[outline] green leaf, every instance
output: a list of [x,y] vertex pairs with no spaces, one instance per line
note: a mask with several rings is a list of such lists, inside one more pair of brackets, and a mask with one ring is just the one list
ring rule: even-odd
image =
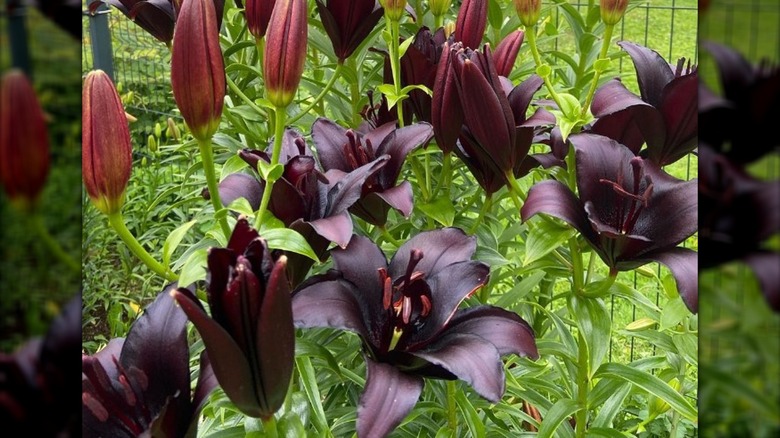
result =
[[399,46],[399,52],[398,57],[399,59],[403,57],[408,49],[410,47],[414,40],[414,38],[406,38]]
[[291,229],[285,228],[264,229],[261,233],[261,237],[267,241],[269,248],[278,249],[292,252],[303,255],[319,263],[319,259],[309,244],[301,234]]
[[408,85],[400,90],[401,95],[408,95],[411,91],[416,89],[424,92],[428,95],[432,97],[432,90],[426,86],[424,85]]
[[279,163],[273,165],[261,159],[257,161],[258,167],[257,169],[262,179],[266,181],[277,181],[282,175],[284,171],[284,166]]
[[239,172],[248,167],[247,163],[237,155],[234,155],[226,160],[222,167],[221,174],[219,178],[221,180],[231,174]]
[[556,249],[576,234],[576,230],[569,227],[557,225],[554,221],[539,220],[533,228],[529,232],[525,246],[525,255],[523,261],[523,265],[527,265],[540,259]]
[[314,420],[315,426],[322,434],[329,428],[322,403],[322,399],[316,379],[316,373],[310,359],[304,356],[297,356],[295,360],[296,365],[300,378],[300,384],[303,389],[314,412]]
[[600,366],[609,349],[609,344],[611,333],[611,320],[609,312],[601,299],[597,298],[583,298],[573,295],[571,299],[572,302],[573,314],[586,341],[589,354],[589,371],[588,375],[592,377],[593,372]]
[[688,364],[694,367],[698,366],[698,338],[695,334],[688,332],[683,333],[673,333],[671,338],[678,352]]
[[678,296],[674,299],[669,301],[663,309],[661,315],[659,330],[664,330],[675,327],[685,319],[690,313],[680,297]]
[[197,251],[193,252],[184,264],[180,273],[178,282],[182,287],[186,287],[198,281],[206,278],[207,254],[207,249],[204,248]]
[[594,62],[594,70],[598,72],[603,72],[610,68],[611,60],[608,58],[601,58],[603,59],[599,59]]
[[484,438],[486,435],[485,427],[478,413],[466,396],[464,390],[456,390],[456,403],[461,412],[470,432],[469,436],[476,438]]
[[196,222],[196,220],[192,220],[177,227],[174,231],[169,234],[164,243],[163,248],[163,266],[170,266],[171,257],[173,253],[177,248],[188,231]]
[[249,201],[242,197],[236,199],[227,206],[227,209],[245,216],[251,220],[254,216],[254,212],[251,205],[250,206]]
[[488,24],[495,29],[501,29],[504,21],[505,16],[502,10],[501,3],[497,0],[490,0],[488,4]]
[[[604,403],[592,424],[593,428],[603,427],[607,428],[611,426],[614,419],[621,411],[623,408],[623,403],[625,399],[630,393],[632,388],[630,384],[621,381],[619,384],[619,389],[612,391],[611,394]],[[599,406],[589,405],[591,408],[595,408]]]
[[755,411],[773,423],[780,423],[780,407],[776,398],[771,398],[755,389],[754,385],[740,375],[735,373],[727,373],[713,366],[703,363],[699,367],[699,378],[701,382],[710,382],[706,385],[708,391],[719,389],[727,395],[742,401],[749,405],[744,408],[746,412]]
[[279,433],[279,438],[297,438],[305,436],[307,435],[301,420],[295,412],[286,412],[279,421],[277,425],[277,429]]
[[447,227],[452,226],[456,212],[451,200],[446,196],[441,196],[428,203],[417,203],[415,206],[428,217],[432,218],[437,222]]
[[689,420],[695,422],[697,419],[697,411],[683,396],[662,380],[655,376],[623,364],[615,363],[606,363],[599,368],[594,377],[613,376],[627,381],[639,387],[663,400],[684,417]]
[[504,308],[511,308],[522,300],[525,296],[529,294],[533,288],[537,286],[541,280],[545,277],[546,273],[543,271],[537,271],[528,276],[509,291],[501,295],[494,305]]
[[575,400],[569,399],[561,399],[556,402],[547,412],[543,417],[537,436],[537,438],[550,438],[558,429],[560,425],[572,415],[579,410],[578,404]]
[[623,438],[632,437],[633,435],[626,434],[615,429],[604,427],[592,427],[587,431],[586,436],[588,438]]

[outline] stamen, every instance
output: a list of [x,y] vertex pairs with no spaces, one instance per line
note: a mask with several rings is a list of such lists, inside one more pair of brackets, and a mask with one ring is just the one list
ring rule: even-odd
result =
[[82,402],[99,421],[103,422],[107,421],[109,417],[109,413],[101,402],[96,398],[87,392],[82,392]]
[[121,374],[118,379],[124,393],[125,399],[129,406],[136,406],[137,399],[134,392],[125,375]]
[[404,324],[407,325],[409,324],[412,308],[411,297],[405,295],[403,299],[402,312],[402,319]]
[[388,275],[386,268],[379,268],[378,271],[380,276],[380,280],[383,285],[383,306],[384,310],[389,310],[392,300],[392,279]]
[[429,297],[425,295],[421,295],[420,298],[422,306],[421,312],[420,316],[424,317],[428,316],[431,310],[432,306],[432,304]]
[[[414,275],[415,271],[414,270],[419,262],[421,261],[424,255],[422,251],[418,249],[412,249],[410,256],[409,262],[407,266],[407,270],[405,275],[406,283],[407,284],[411,283],[413,274]],[[419,278],[418,276],[414,278]]]

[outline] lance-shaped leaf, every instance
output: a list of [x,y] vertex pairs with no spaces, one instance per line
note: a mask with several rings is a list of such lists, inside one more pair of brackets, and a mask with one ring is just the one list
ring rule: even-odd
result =
[[578,198],[563,184],[553,181],[546,181],[533,186],[521,211],[523,222],[538,213],[544,213],[566,221],[580,232],[609,267],[613,276],[618,271],[632,270],[651,261],[657,261],[667,265],[676,279],[679,291],[685,302],[694,313],[697,309],[697,286],[696,253],[676,246],[697,231],[698,222],[696,194],[697,180],[681,181],[667,174],[651,161],[637,157],[626,147],[606,137],[593,134],[577,134],[569,137],[576,150]]
[[482,306],[467,310],[457,310],[461,302],[488,281],[489,266],[470,259],[476,249],[476,240],[455,227],[419,233],[401,246],[388,264],[380,248],[366,237],[354,236],[346,248],[334,250],[334,271],[312,278],[294,292],[292,301],[295,324],[299,327],[330,327],[358,333],[363,341],[367,370],[366,383],[358,411],[358,436],[387,436],[412,409],[422,391],[423,377],[443,379],[463,379],[482,396],[493,402],[500,400],[504,390],[504,373],[500,355],[512,353],[538,358],[532,329],[515,314],[488,306]]
[[372,31],[384,13],[383,9],[373,0],[324,0],[316,0],[316,5],[324,28],[331,41],[334,51],[340,63],[344,62],[357,48]]

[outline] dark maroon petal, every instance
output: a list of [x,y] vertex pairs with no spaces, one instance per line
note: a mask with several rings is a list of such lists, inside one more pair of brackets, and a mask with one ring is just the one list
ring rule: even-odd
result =
[[[251,242],[258,238],[259,236],[258,232],[250,225],[247,219],[242,217],[238,219],[228,242],[227,248],[233,251],[236,255],[244,253]],[[225,263],[232,265],[235,261],[231,260]]]
[[[296,130],[289,128],[285,130],[283,137],[279,163],[285,165],[293,158],[301,155],[309,157],[313,156],[310,150],[306,145],[303,136]],[[273,145],[273,139],[271,139],[265,152],[268,157],[272,157]]]
[[381,306],[381,293],[383,285],[380,280],[379,269],[387,269],[387,261],[383,253],[375,243],[366,237],[353,235],[347,246],[343,249],[334,249],[331,253],[334,263],[334,269],[340,271],[345,279],[354,284],[359,292],[366,296],[365,302],[371,303],[372,314],[378,313]]
[[676,281],[679,294],[689,310],[694,313],[698,312],[698,253],[686,248],[676,247],[668,250],[646,255],[649,261],[656,261],[668,267]]
[[403,373],[391,365],[377,362],[365,356],[367,366],[365,387],[360,399],[357,415],[357,434],[361,437],[384,437],[394,430],[413,409],[423,389],[424,381],[421,377]]
[[376,197],[379,201],[396,210],[402,215],[407,218],[410,216],[413,208],[413,193],[411,184],[405,180],[399,185],[386,190],[382,192],[377,192],[369,194],[366,198]]
[[198,298],[186,289],[178,289],[171,294],[195,326],[202,339],[212,365],[214,374],[226,394],[239,410],[249,415],[260,416],[260,403],[254,390],[254,381],[248,360],[241,349],[227,331],[219,324],[207,315],[199,303]]
[[663,103],[661,109],[666,129],[666,139],[662,145],[654,144],[648,138],[648,158],[662,166],[673,163],[686,155],[698,146],[698,76],[695,72],[687,75],[678,77],[671,81],[664,90],[662,98]]
[[767,302],[775,312],[780,312],[780,254],[773,252],[767,252],[761,251],[746,256],[743,260],[750,266],[759,282],[764,296]]
[[632,59],[636,69],[639,88],[641,93],[642,99],[657,108],[661,107],[663,88],[675,77],[667,61],[656,52],[650,49],[634,43],[626,41],[622,41],[617,44],[626,51]]
[[[332,328],[350,331],[357,334],[370,343],[378,346],[378,334],[368,332],[365,322],[369,318],[375,318],[370,314],[364,314],[364,307],[360,301],[370,301],[370,297],[359,301],[358,297],[363,298],[366,292],[354,290],[355,286],[350,282],[340,279],[330,279],[323,277],[321,282],[316,276],[313,281],[307,281],[293,293],[291,302],[295,328]],[[366,310],[371,308],[367,305]]]
[[390,277],[394,279],[398,278],[406,273],[407,268],[412,250],[416,249],[423,251],[423,257],[414,270],[422,272],[429,278],[445,267],[454,263],[470,260],[476,249],[476,238],[465,234],[461,229],[451,227],[430,231],[423,231],[410,239],[400,247],[390,262],[389,269]]
[[[396,121],[393,121],[382,124],[371,130],[363,133],[363,142],[370,141],[375,149],[378,145],[381,145],[385,138],[397,129],[397,125]],[[382,154],[376,153],[377,156]]]
[[[375,160],[356,169],[348,173],[338,180],[332,179],[329,176],[330,172],[325,175],[330,181],[327,194],[327,202],[325,207],[323,216],[326,217],[336,215],[345,211],[361,197],[363,183],[387,164],[390,158],[388,155],[383,155]],[[348,241],[351,234],[350,228],[350,234],[344,242],[344,246]]]
[[298,190],[305,191],[305,179],[317,169],[315,157],[299,155],[291,158],[289,160],[284,166],[283,179],[287,180],[292,186],[297,188]]
[[266,415],[273,415],[283,404],[292,375],[294,359],[295,339],[291,303],[291,293],[285,272],[286,264],[286,257],[282,256],[276,263],[267,281],[258,323],[256,336],[258,358],[260,367],[259,371],[267,409]]
[[755,79],[755,74],[753,66],[738,51],[731,47],[710,40],[702,42],[702,46],[713,58],[716,63],[724,93],[727,99],[733,101],[740,101],[744,96],[745,91]]
[[478,49],[481,43],[487,23],[488,4],[488,0],[464,0],[459,9],[455,27],[455,40],[462,42],[464,46],[474,49]]
[[503,365],[498,351],[495,346],[481,337],[468,334],[454,333],[445,335],[434,344],[428,346],[423,350],[409,352],[412,354],[444,368],[468,384],[480,395],[492,403],[498,403],[502,398],[505,387],[505,378]]
[[518,355],[535,359],[539,357],[533,330],[528,323],[515,313],[493,306],[480,306],[457,311],[448,324],[441,336],[448,336],[455,333],[470,334],[478,336],[493,344],[501,355],[513,353]]
[[471,135],[467,127],[464,126],[462,134],[459,138],[459,142],[455,150],[456,155],[464,162],[469,170],[480,185],[487,194],[491,195],[506,185],[507,185],[506,175],[503,170],[499,168],[497,164],[484,150]]
[[[340,23],[336,19],[330,9],[320,0],[315,0],[316,7],[325,31],[331,41],[334,51],[339,60],[344,61],[341,55],[345,42],[342,40]],[[343,0],[339,2],[335,2],[336,6],[348,3],[347,1]]]
[[[149,380],[148,388],[145,393],[146,405],[151,412],[159,412],[166,403],[168,398],[178,393],[190,395],[189,351],[186,333],[187,317],[176,304],[169,293],[175,285],[169,285],[154,301],[133,324],[124,343],[119,361],[125,369],[137,368],[144,372]],[[178,398],[175,402],[180,413],[189,403],[189,396]]]
[[229,175],[219,183],[219,193],[221,202],[226,207],[239,198],[245,198],[249,203],[253,210],[257,210],[261,202],[263,189],[259,181],[253,176],[243,173],[234,173]]
[[394,186],[399,175],[403,164],[408,154],[413,150],[427,143],[433,136],[432,126],[427,123],[423,122],[411,125],[395,130],[386,137],[376,149],[376,155],[379,156],[386,154],[390,156],[386,165],[379,171],[378,176],[379,184],[384,190]]
[[422,320],[422,324],[415,327],[413,331],[399,340],[397,348],[404,350],[414,350],[433,341],[445,328],[448,322],[452,318],[461,302],[487,283],[490,269],[488,265],[477,261],[464,261],[446,266],[433,275],[425,278],[431,290],[431,310],[429,315]]
[[344,146],[348,143],[347,130],[334,122],[328,119],[320,117],[312,125],[311,132],[312,137],[322,169],[326,171],[333,169],[337,169],[346,172],[351,171],[351,166],[349,166],[345,159]]
[[535,184],[529,191],[528,196],[521,210],[521,219],[525,222],[537,213],[543,213],[563,220],[579,231],[592,243],[597,241],[597,237],[591,226],[582,203],[567,186],[557,181],[547,180]]
[[437,144],[443,152],[448,153],[454,151],[464,118],[457,87],[455,70],[453,64],[454,60],[457,55],[457,49],[453,48],[449,43],[445,43],[441,58],[437,67],[431,106],[431,119]]
[[288,227],[296,220],[308,217],[307,206],[302,192],[285,179],[279,179],[274,184],[272,190],[271,198],[269,202],[269,210]]
[[[346,59],[352,54],[371,32],[384,14],[382,7],[377,7],[372,11],[376,4],[375,0],[356,0],[363,5],[363,12],[348,28],[350,31],[350,36],[346,44],[345,49],[341,55],[340,59]],[[333,2],[334,5],[343,2]]]
[[512,89],[508,96],[508,101],[514,117],[515,126],[521,126],[526,120],[526,114],[530,103],[535,93],[540,89],[543,84],[542,78],[534,74],[525,80]]
[[661,115],[657,109],[644,101],[627,89],[619,79],[614,79],[599,88],[595,94],[591,108],[594,116],[598,118],[591,129],[592,132],[611,138],[628,147],[634,154],[638,154],[645,141],[649,144],[663,145],[666,135],[665,126]]
[[345,211],[335,215],[307,222],[314,230],[319,235],[343,248],[348,244],[353,232],[353,225],[349,212]]
[[94,354],[92,357],[98,361],[108,374],[111,380],[116,380],[117,376],[117,371],[114,359],[119,359],[125,340],[125,338],[112,338],[104,348]]
[[524,36],[524,31],[517,30],[510,33],[499,43],[494,52],[493,55],[497,73],[499,76],[508,77],[513,69],[520,48],[523,42]]

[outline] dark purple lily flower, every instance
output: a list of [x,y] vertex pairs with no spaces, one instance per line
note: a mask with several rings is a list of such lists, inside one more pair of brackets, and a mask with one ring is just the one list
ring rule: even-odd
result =
[[325,4],[322,0],[316,0],[316,5],[324,28],[331,41],[339,63],[343,63],[357,48],[371,32],[385,12],[375,0],[326,0]]
[[169,285],[133,324],[126,338],[113,338],[106,347],[92,356],[82,355],[82,424],[84,437],[102,437],[133,438],[139,436],[190,437],[196,434],[200,410],[216,384],[206,353],[201,355],[200,370],[197,385],[193,394],[190,384],[189,352],[186,329],[187,318],[171,297],[170,292],[176,285]]
[[697,100],[698,80],[697,68],[682,58],[674,65],[668,64],[657,52],[634,43],[624,41],[618,43],[631,57],[636,69],[641,98],[625,88],[619,79],[611,80],[597,90],[591,108],[593,115],[598,118],[591,128],[591,132],[609,137],[630,148],[635,154],[639,154],[643,144],[647,145],[640,155],[662,166],[675,162],[696,148],[698,140],[698,104]]
[[[432,90],[435,85],[436,71],[439,60],[442,55],[443,46],[447,38],[442,27],[432,33],[427,27],[423,26],[418,31],[413,41],[400,61],[401,73],[401,85],[405,87],[409,85],[423,85]],[[431,122],[431,107],[432,103],[431,96],[419,89],[414,89],[409,92],[408,104],[411,108],[418,121]]]
[[517,30],[510,33],[497,45],[495,50],[493,53],[494,63],[496,67],[496,71],[499,76],[507,77],[508,78],[513,68],[524,39],[524,31],[520,30]]
[[195,326],[202,338],[213,364],[215,377],[227,395],[240,411],[251,417],[270,418],[283,404],[293,370],[295,337],[290,304],[290,290],[285,271],[287,259],[285,255],[275,256],[269,249],[266,243],[244,218],[239,218],[226,248],[211,248],[208,253],[208,301],[211,314],[210,318],[196,296],[188,289],[178,288],[172,295]]
[[51,325],[43,338],[34,338],[27,341],[12,354],[0,353],[0,423],[8,430],[23,431],[31,436],[58,437],[81,437],[78,406],[73,404],[73,398],[79,394],[78,382],[74,379],[79,375],[77,367],[79,353],[81,349],[81,294],[78,294],[68,302]]
[[681,297],[691,311],[696,312],[698,307],[697,252],[676,246],[697,231],[697,180],[681,181],[667,174],[654,162],[634,155],[628,148],[609,138],[589,133],[570,135],[569,140],[575,149],[578,198],[565,184],[550,180],[535,184],[531,189],[521,211],[522,220],[526,221],[537,213],[543,213],[566,221],[580,232],[610,269],[611,277],[619,271],[631,270],[655,260],[667,266],[676,280]]
[[294,292],[292,301],[295,324],[299,328],[330,327],[354,332],[362,338],[367,369],[366,385],[360,399],[357,416],[357,433],[359,437],[382,437],[390,433],[413,408],[422,391],[425,377],[450,380],[461,379],[473,387],[476,392],[495,404],[503,395],[505,382],[501,356],[509,353],[538,358],[533,329],[516,314],[493,306],[458,309],[460,303],[488,281],[489,267],[482,262],[470,260],[476,248],[476,240],[455,227],[420,233],[402,245],[389,263],[380,249],[367,238],[355,235],[346,248],[333,251],[334,269],[323,275],[313,277]]
[[258,40],[265,37],[273,9],[276,2],[275,0],[247,0],[246,4],[245,13],[247,24],[247,28],[252,35]]
[[462,42],[465,47],[477,49],[480,45],[487,25],[488,5],[488,0],[463,0],[457,15],[454,35],[456,41]]
[[718,153],[705,145],[699,145],[699,195],[701,218],[699,226],[699,263],[701,269],[709,269],[731,261],[744,261],[755,273],[767,301],[776,312],[780,312],[780,253],[770,250],[763,242],[780,231],[780,181],[760,181],[751,176],[726,156]]
[[[287,129],[283,138],[280,162],[284,167],[283,177],[274,183],[268,210],[286,226],[302,234],[320,259],[325,260],[328,246],[331,241],[342,247],[347,245],[352,234],[352,220],[348,210],[361,196],[363,186],[367,179],[390,161],[390,156],[384,155],[348,173],[337,170],[322,172],[303,138],[295,131]],[[226,179],[220,183],[220,195],[230,193],[250,200],[262,195],[264,184],[245,184],[238,180]],[[307,257],[293,253],[288,253],[288,274],[293,287],[303,280],[314,262]],[[257,169],[257,164],[260,159],[270,162],[272,144],[266,151],[244,150],[238,153],[253,169]]]
[[705,41],[702,46],[713,58],[716,63],[724,99],[719,105],[700,92],[699,116],[702,126],[702,140],[737,163],[751,163],[780,148],[780,142],[774,136],[766,134],[774,131],[776,123],[780,118],[780,66],[771,64],[766,59],[754,66],[737,51],[727,46],[709,41]]
[[523,164],[538,129],[544,126],[552,126],[555,122],[554,116],[545,110],[538,110],[532,117],[526,118],[526,112],[535,92],[542,86],[543,82],[540,77],[533,75],[512,89],[507,79],[498,77],[489,46],[486,45],[483,52],[460,48],[456,45],[450,50],[451,66],[454,70],[454,80],[464,117],[464,122],[459,136],[460,144],[455,150],[487,193],[492,194],[508,183],[508,176],[518,177],[522,172]]
[[407,155],[416,148],[425,145],[433,136],[432,127],[427,123],[419,123],[396,129],[396,123],[389,123],[367,132],[356,131],[344,128],[332,121],[324,118],[318,118],[312,126],[312,137],[321,166],[326,172],[351,172],[374,161],[378,156],[389,155],[388,163],[366,179],[362,187],[360,199],[349,208],[350,212],[374,225],[385,226],[390,208],[395,209],[405,217],[409,217],[413,207],[412,186],[406,181],[396,185],[404,161]]
[[[110,4],[156,39],[170,46],[172,40],[181,0],[102,0],[103,3]],[[218,29],[221,25],[225,0],[214,0],[217,16]],[[94,11],[101,2],[95,2],[90,5],[90,10]]]

